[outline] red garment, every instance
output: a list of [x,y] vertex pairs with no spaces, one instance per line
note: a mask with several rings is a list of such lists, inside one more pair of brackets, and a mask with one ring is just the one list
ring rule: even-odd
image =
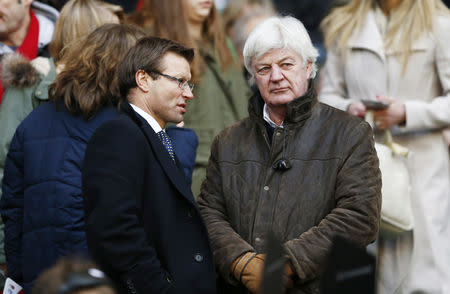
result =
[[136,6],[136,11],[140,10],[144,5],[144,1],[142,0],[138,0]]
[[29,27],[28,32],[23,42],[18,48],[19,49],[15,50],[28,59],[31,60],[35,59],[37,57],[38,49],[39,27],[39,23],[37,18],[32,10],[30,8],[30,23]]
[[[32,60],[37,57],[38,49],[39,27],[39,23],[37,18],[32,10],[30,8],[30,22],[27,34],[21,45],[15,50],[28,59]],[[0,82],[0,103],[1,105],[4,89],[1,80]]]

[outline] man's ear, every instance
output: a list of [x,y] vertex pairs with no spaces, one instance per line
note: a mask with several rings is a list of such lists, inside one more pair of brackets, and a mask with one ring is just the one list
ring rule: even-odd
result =
[[306,67],[307,77],[310,78],[311,78],[311,74],[313,69],[313,67],[311,60],[310,63],[309,61]]
[[138,88],[144,92],[148,92],[150,90],[151,86],[151,82],[153,79],[143,70],[138,70],[135,75],[135,80]]

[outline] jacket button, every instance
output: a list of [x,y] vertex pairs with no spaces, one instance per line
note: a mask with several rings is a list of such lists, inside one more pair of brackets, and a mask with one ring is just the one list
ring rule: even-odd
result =
[[261,240],[259,237],[256,237],[255,240],[255,242],[259,243]]
[[195,215],[195,210],[192,208],[191,208],[188,213],[188,217],[191,218]]
[[268,186],[264,186],[264,188],[262,188],[266,191],[270,190],[269,189],[269,187]]
[[42,93],[39,89],[36,93],[37,96],[41,96],[42,94]]
[[198,263],[202,262],[204,258],[203,257],[201,254],[197,253],[198,254],[195,254],[194,258],[196,262],[200,262]]

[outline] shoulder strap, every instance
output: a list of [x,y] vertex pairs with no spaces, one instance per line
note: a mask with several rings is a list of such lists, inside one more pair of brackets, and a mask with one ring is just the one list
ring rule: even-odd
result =
[[237,120],[239,117],[239,115],[235,105],[233,102],[232,95],[229,89],[225,84],[225,83],[220,75],[211,63],[212,59],[211,57],[205,56],[205,62],[207,66],[211,71],[215,77],[219,84],[228,101],[233,112]]

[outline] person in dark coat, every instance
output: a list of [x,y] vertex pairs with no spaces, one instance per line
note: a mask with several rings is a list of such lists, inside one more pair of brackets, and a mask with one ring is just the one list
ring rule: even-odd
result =
[[103,125],[96,131],[87,147],[82,176],[86,218],[86,230],[89,251],[93,258],[118,285],[120,293],[177,293],[190,294],[215,293],[215,270],[207,230],[183,173],[179,160],[173,152],[171,141],[164,129],[167,123],[178,123],[183,120],[186,104],[193,98],[190,65],[194,55],[193,50],[169,40],[149,36],[140,40],[126,55],[119,65],[118,80],[123,101],[120,106],[122,113],[119,117]]
[[381,176],[371,128],[365,121],[328,106],[318,103],[312,80],[317,70],[315,62],[319,53],[313,46],[306,30],[300,21],[291,17],[272,17],[259,24],[250,34],[244,47],[245,65],[254,80],[258,90],[249,102],[249,117],[221,132],[214,140],[205,180],[198,201],[199,207],[207,225],[218,271],[222,293],[259,293],[266,256],[265,244],[271,230],[282,244],[287,258],[285,278],[288,294],[320,294],[319,277],[325,269],[325,260],[330,251],[334,237],[339,236],[359,247],[363,248],[376,239],[380,220],[381,198]]
[[52,102],[42,104],[32,112],[19,126],[14,136],[6,159],[3,182],[3,193],[0,203],[0,210],[5,226],[5,247],[8,276],[24,287],[26,293],[30,293],[33,281],[43,270],[53,265],[59,257],[74,253],[87,254],[87,244],[84,229],[84,218],[83,201],[81,193],[81,167],[87,142],[97,127],[103,123],[117,116],[116,99],[119,95],[115,75],[118,62],[123,55],[144,33],[136,27],[111,24],[98,28],[85,39],[69,49],[63,60],[64,68],[57,76],[49,91]]

